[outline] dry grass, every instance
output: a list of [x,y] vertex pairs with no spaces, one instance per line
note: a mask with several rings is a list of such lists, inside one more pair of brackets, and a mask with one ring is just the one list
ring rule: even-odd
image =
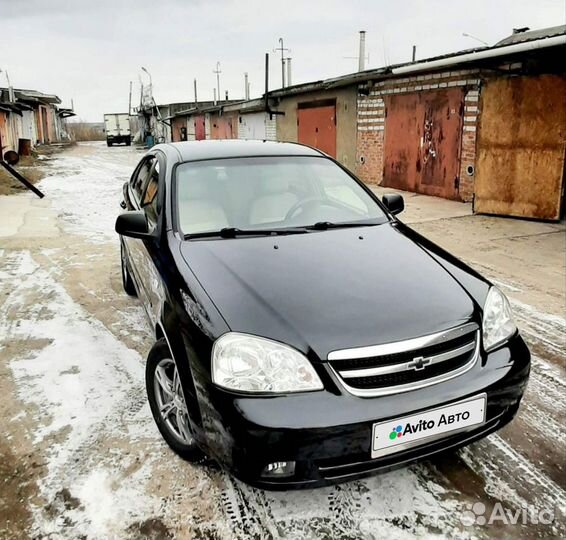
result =
[[91,124],[84,122],[75,122],[67,124],[67,130],[71,137],[75,141],[84,141],[105,140],[105,135],[102,131]]

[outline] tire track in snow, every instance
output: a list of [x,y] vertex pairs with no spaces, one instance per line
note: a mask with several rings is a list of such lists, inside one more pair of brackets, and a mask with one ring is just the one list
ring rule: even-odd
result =
[[462,531],[455,511],[462,506],[438,484],[433,471],[420,466],[328,487],[286,492],[272,492],[252,488],[223,473],[225,487],[222,492],[221,507],[233,527],[226,538],[241,540],[249,538],[266,539],[290,538],[307,540],[337,538],[348,540],[389,538],[394,539],[412,539],[416,536],[426,536],[430,530],[442,531],[443,536],[450,537],[457,531],[462,539],[472,536],[469,531]]
[[540,510],[549,508],[549,506],[566,509],[566,491],[560,486],[546,476],[531,462],[512,448],[501,436],[494,434],[460,450],[460,454],[468,466],[486,481],[486,493],[500,500],[509,502],[518,508],[530,505],[535,505]]

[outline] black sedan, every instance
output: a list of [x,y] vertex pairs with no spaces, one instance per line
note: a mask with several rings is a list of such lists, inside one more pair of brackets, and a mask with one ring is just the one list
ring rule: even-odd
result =
[[387,195],[381,201],[345,168],[317,150],[297,144],[254,141],[201,141],[157,145],[144,156],[124,189],[123,209],[115,224],[121,240],[123,281],[126,292],[140,297],[157,340],[147,358],[146,383],[151,409],[161,434],[173,450],[190,461],[206,453],[247,483],[267,488],[314,486],[356,477],[409,462],[470,443],[502,427],[515,416],[530,373],[530,354],[514,323],[508,301],[501,291],[473,270],[395,218],[404,206],[400,195]]

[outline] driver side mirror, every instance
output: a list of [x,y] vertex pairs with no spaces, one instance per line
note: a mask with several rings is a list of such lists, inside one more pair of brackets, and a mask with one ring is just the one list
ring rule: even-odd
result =
[[119,234],[123,236],[135,238],[146,238],[150,236],[148,232],[148,225],[146,216],[143,211],[128,211],[117,216],[115,227],[115,231]]
[[404,200],[402,196],[398,194],[387,194],[382,197],[383,203],[390,212],[394,215],[401,213],[404,209]]

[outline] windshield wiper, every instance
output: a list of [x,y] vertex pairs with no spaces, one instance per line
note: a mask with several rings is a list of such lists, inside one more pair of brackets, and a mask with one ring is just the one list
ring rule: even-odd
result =
[[185,235],[185,239],[196,238],[214,237],[229,238],[235,238],[239,236],[273,236],[293,234],[302,234],[308,232],[306,228],[302,227],[281,228],[269,229],[242,229],[235,227],[225,227],[218,231],[214,231],[190,234]]
[[337,222],[321,221],[317,222],[312,225],[306,227],[307,229],[312,230],[324,230],[336,228],[345,228],[362,227],[378,225],[380,223],[372,220],[373,221],[365,221],[343,222]]

